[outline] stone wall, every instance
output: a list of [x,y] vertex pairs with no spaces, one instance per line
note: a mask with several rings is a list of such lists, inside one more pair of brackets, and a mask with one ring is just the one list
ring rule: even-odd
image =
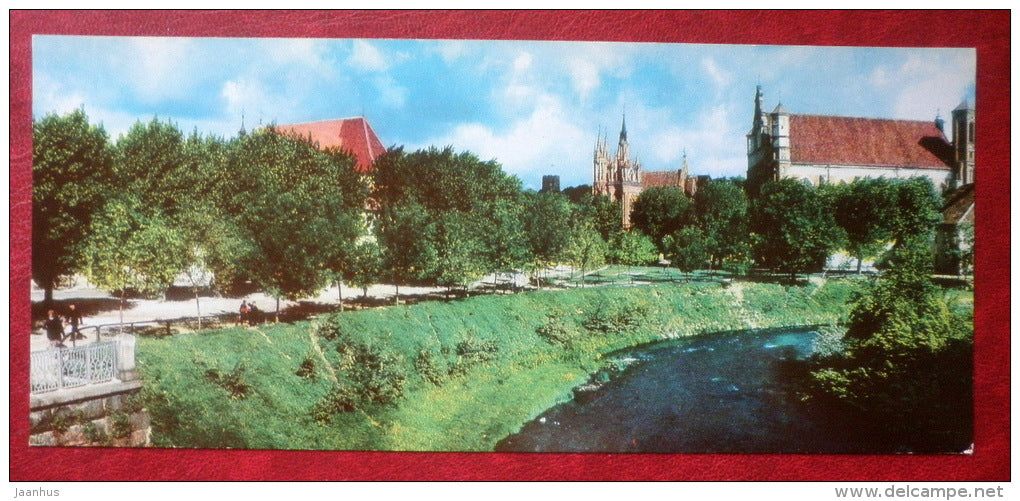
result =
[[115,380],[107,383],[32,395],[30,401],[30,433],[29,444],[33,446],[89,446],[144,447],[150,445],[151,427],[147,410],[143,408],[139,393],[143,384],[138,380],[123,381]]

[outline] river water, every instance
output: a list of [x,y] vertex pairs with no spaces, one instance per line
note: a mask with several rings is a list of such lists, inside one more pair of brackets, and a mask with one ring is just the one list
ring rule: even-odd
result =
[[719,453],[845,453],[880,452],[881,446],[840,427],[824,426],[824,417],[812,416],[793,399],[793,390],[780,376],[784,363],[809,356],[816,333],[807,329],[762,332],[723,333],[654,344],[614,355],[612,364],[621,368],[604,384],[586,385],[587,391],[575,390],[575,400],[553,407],[496,446],[498,452],[620,452]]

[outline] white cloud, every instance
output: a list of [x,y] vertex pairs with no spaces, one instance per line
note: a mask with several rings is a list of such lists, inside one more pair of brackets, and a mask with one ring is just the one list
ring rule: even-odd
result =
[[68,88],[63,84],[45,74],[35,73],[33,80],[33,114],[39,118],[50,113],[65,114],[77,109],[86,103],[86,97],[78,91]]
[[328,63],[324,58],[326,48],[323,41],[314,39],[285,39],[262,43],[268,61],[281,64],[294,64],[310,68],[316,68],[324,66]]
[[716,84],[720,86],[727,86],[731,84],[733,80],[733,75],[719,67],[713,58],[709,57],[701,60],[703,69]]
[[691,173],[697,175],[709,174],[714,177],[746,175],[746,157],[743,151],[743,136],[740,117],[733,119],[734,115],[726,105],[718,105],[707,109],[697,115],[694,120],[684,126],[672,125],[654,129],[646,143],[651,145],[652,162],[646,162],[645,170],[668,170],[680,168],[684,152],[686,152]]
[[392,108],[400,108],[404,107],[407,98],[408,90],[397,83],[392,77],[386,75],[375,78],[375,85],[378,92],[378,96],[380,101],[384,106]]
[[588,147],[577,152],[576,145],[589,143],[589,134],[573,123],[569,114],[555,97],[546,95],[540,98],[529,114],[503,127],[496,127],[479,123],[467,123],[456,126],[450,134],[427,141],[419,147],[452,145],[459,151],[471,151],[484,160],[495,159],[503,165],[504,170],[512,174],[548,173],[553,165],[557,170],[589,167],[584,160],[590,153]]
[[348,58],[347,63],[357,69],[368,72],[381,72],[389,69],[389,63],[381,52],[375,47],[368,42],[363,40],[354,40],[351,56]]
[[467,52],[467,48],[465,42],[457,40],[443,40],[437,42],[437,49],[443,61],[448,65],[455,62]]
[[147,102],[156,102],[168,99],[184,98],[190,95],[193,84],[198,77],[193,70],[193,58],[196,47],[194,41],[186,38],[135,37],[128,38],[121,62],[124,81],[139,98]]
[[600,73],[599,69],[593,61],[585,59],[572,59],[567,63],[574,89],[582,101],[588,99],[592,92],[598,88],[601,82]]
[[931,51],[922,53],[911,53],[897,66],[880,66],[871,72],[868,81],[877,92],[892,93],[892,115],[898,118],[920,120],[931,120],[940,110],[944,118],[965,97],[974,77],[974,61],[969,51],[949,52],[938,52]]

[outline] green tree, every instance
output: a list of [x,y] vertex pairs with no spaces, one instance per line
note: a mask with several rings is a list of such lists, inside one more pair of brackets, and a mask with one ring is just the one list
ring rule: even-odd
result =
[[[564,254],[571,240],[570,225],[572,210],[571,204],[565,196],[555,193],[530,193],[527,197],[523,226],[532,259],[532,266],[536,273],[553,265],[564,259]],[[541,277],[536,276],[537,282],[541,288]]]
[[343,280],[350,284],[363,290],[363,297],[367,297],[369,286],[378,282],[381,277],[383,260],[381,247],[374,238],[365,238],[357,243],[354,250],[349,256],[349,266],[344,268]]
[[609,245],[608,257],[612,262],[630,267],[637,266],[644,266],[652,264],[658,260],[659,254],[658,250],[649,237],[639,232],[625,232],[621,231],[613,235],[612,239]]
[[672,235],[668,235],[664,240],[665,254],[673,266],[683,272],[687,273],[689,277],[692,272],[703,267],[709,263],[710,255],[708,241],[702,231],[698,227],[690,226],[680,230]]
[[660,250],[664,251],[663,239],[668,235],[672,234],[693,222],[693,204],[680,188],[672,187],[650,187],[642,192],[633,203],[630,219],[633,228],[638,230],[651,237]]
[[792,178],[764,184],[751,212],[750,225],[754,241],[754,258],[758,265],[789,274],[793,278],[795,274],[820,270],[842,236],[836,227],[831,213],[815,189]]
[[414,281],[437,285],[463,284],[488,273],[519,265],[527,257],[520,221],[521,181],[504,173],[500,165],[493,161],[483,162],[469,152],[456,153],[450,148],[441,149],[431,148],[408,153],[400,149],[390,150],[376,161],[373,197],[380,205],[380,216],[377,227],[387,264],[397,285]]
[[574,225],[570,231],[570,238],[565,253],[565,257],[575,269],[581,269],[581,287],[584,287],[586,272],[603,265],[605,261],[607,246],[598,231],[590,221],[582,220]]
[[890,254],[891,267],[884,271],[881,280],[854,300],[841,354],[816,359],[809,383],[809,395],[840,413],[840,422],[858,422],[880,436],[922,451],[951,442],[961,449],[970,443],[972,330],[969,320],[954,312],[939,289],[930,281],[931,251],[927,239],[915,236],[900,243]]
[[615,233],[622,231],[622,207],[620,203],[611,200],[609,196],[600,194],[596,195],[589,193],[577,196],[571,199],[577,209],[585,218],[589,219],[604,240],[609,241]]
[[696,224],[702,230],[707,251],[710,255],[709,264],[714,268],[722,267],[724,262],[733,262],[741,260],[746,251],[748,236],[747,222],[748,202],[746,194],[740,185],[732,180],[721,179],[711,181],[699,188],[695,196],[694,209]]
[[112,175],[113,155],[105,132],[101,126],[91,125],[83,110],[60,116],[51,113],[38,121],[33,120],[32,265],[32,277],[45,292],[46,305],[52,304],[52,291],[60,279],[82,270],[82,245],[87,238],[94,214],[100,211],[113,190]]
[[897,189],[895,200],[895,212],[891,232],[897,243],[907,241],[914,237],[921,236],[927,239],[932,239],[935,227],[941,221],[941,200],[931,180],[925,177],[915,177],[891,182]]
[[123,309],[128,288],[149,294],[165,292],[177,277],[189,264],[189,247],[181,232],[170,224],[170,220],[158,213],[149,215],[143,213],[140,202],[131,196],[110,200],[101,212],[93,219],[90,229],[90,237],[84,251],[84,273],[91,283],[120,294],[120,320],[123,325]]
[[340,271],[334,268],[363,235],[364,190],[358,187],[359,179],[352,156],[323,151],[304,140],[281,134],[271,126],[240,137],[229,150],[218,190],[221,199],[217,201],[218,214],[235,236],[219,242],[221,256],[232,263],[224,268],[247,277],[277,299],[277,316],[280,298],[296,299],[317,293],[334,279]]
[[143,207],[156,210],[169,217],[175,217],[193,196],[199,172],[186,161],[184,136],[175,124],[160,122],[156,117],[147,123],[137,122],[116,142],[114,166],[118,182],[123,190],[130,191],[138,196]]
[[899,193],[895,184],[883,178],[859,180],[847,185],[826,185],[822,191],[823,197],[829,202],[836,224],[846,233],[846,250],[857,259],[857,273],[860,273],[863,259],[878,256],[892,237],[892,226],[897,215],[895,203]]

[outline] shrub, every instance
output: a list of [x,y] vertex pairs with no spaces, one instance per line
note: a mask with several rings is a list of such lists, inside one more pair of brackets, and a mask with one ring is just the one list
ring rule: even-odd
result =
[[245,368],[242,362],[238,362],[233,369],[225,374],[221,373],[218,369],[208,369],[204,374],[206,379],[228,391],[231,399],[244,399],[251,388],[250,384],[245,380]]
[[326,424],[332,421],[333,415],[355,411],[358,398],[357,392],[349,386],[344,384],[337,384],[332,388],[330,392],[317,402],[312,409],[312,416],[318,423]]
[[891,260],[899,265],[884,272],[883,279],[855,298],[842,352],[824,353],[813,360],[814,370],[809,374],[807,396],[838,413],[843,420],[856,421],[872,429],[876,434],[917,451],[944,450],[948,447],[964,447],[969,443],[972,414],[970,410],[972,331],[965,320],[951,310],[929,278],[930,255],[924,246],[906,246],[893,250]]
[[133,396],[126,398],[123,403],[121,409],[124,413],[133,414],[141,411],[144,407],[142,397],[139,395],[133,395]]
[[115,438],[123,438],[129,436],[132,431],[132,424],[130,418],[124,413],[119,412],[114,414],[110,417],[112,436]]
[[436,386],[441,386],[445,381],[448,369],[444,370],[436,360],[436,357],[432,351],[428,350],[422,350],[416,359],[415,364],[415,369],[424,380]]
[[626,332],[636,328],[644,322],[650,312],[646,304],[633,302],[617,303],[603,299],[595,305],[582,322],[583,327],[594,333],[615,334]]
[[344,332],[339,316],[335,315],[329,315],[314,322],[311,327],[313,335],[327,340],[332,341],[342,336]]
[[843,338],[846,332],[846,328],[835,326],[823,326],[818,330],[817,335],[812,342],[812,352],[815,356],[822,357],[830,357],[842,353],[844,346]]
[[563,320],[560,316],[549,316],[546,323],[539,327],[535,332],[540,336],[553,344],[562,345],[569,344],[577,338],[579,334],[578,330],[571,322]]
[[112,445],[112,441],[105,431],[94,423],[90,422],[84,425],[82,430],[84,436],[89,443],[102,446]]
[[314,356],[308,354],[304,359],[295,374],[301,378],[313,380],[316,378],[316,364]]

